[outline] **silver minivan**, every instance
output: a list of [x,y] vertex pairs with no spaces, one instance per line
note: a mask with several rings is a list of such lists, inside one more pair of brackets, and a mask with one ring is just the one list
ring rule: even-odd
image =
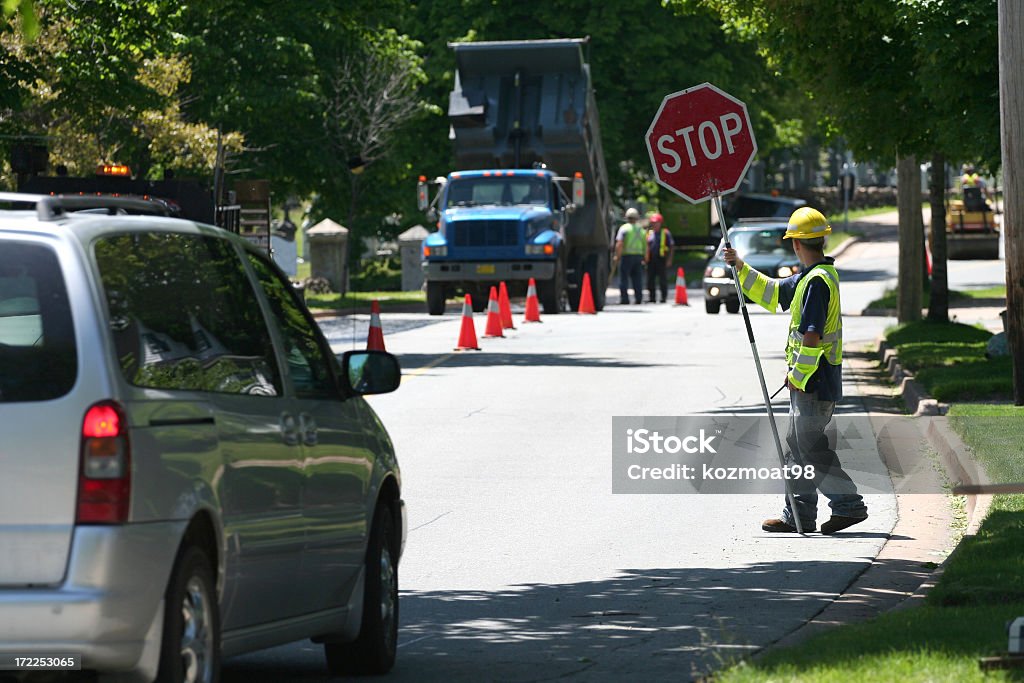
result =
[[306,638],[323,643],[330,673],[384,673],[395,660],[398,617],[397,567],[407,533],[399,470],[390,438],[362,395],[393,391],[401,379],[397,360],[385,352],[353,351],[336,358],[289,281],[265,254],[237,235],[213,227],[153,215],[111,215],[136,208],[143,200],[94,200],[104,211],[87,210],[80,199],[1,195],[10,208],[0,216],[0,658],[78,655],[82,667],[117,679],[174,683],[218,680],[220,658]]

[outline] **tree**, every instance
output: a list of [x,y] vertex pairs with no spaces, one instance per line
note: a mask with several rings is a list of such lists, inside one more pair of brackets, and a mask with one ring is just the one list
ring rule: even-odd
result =
[[[13,84],[18,103],[4,123],[8,134],[43,136],[48,142],[51,164],[64,164],[72,175],[90,175],[98,163],[127,162],[139,175],[159,177],[167,168],[206,176],[211,172],[218,133],[199,121],[187,121],[181,112],[179,87],[190,80],[189,61],[173,55],[177,44],[173,33],[175,7],[162,1],[97,0],[80,6],[62,2],[38,2],[39,22],[34,40],[25,40],[9,27],[4,39],[10,61],[27,66]],[[230,133],[223,137],[229,147],[240,147],[241,137]]]
[[1002,122],[1002,157],[1006,199],[1004,217],[1007,296],[1007,341],[1013,361],[1014,401],[1016,405],[1024,405],[1024,48],[1019,37],[1024,34],[1024,6],[1014,0],[998,0],[999,35],[1000,107]]
[[421,58],[415,53],[419,43],[388,29],[353,45],[338,56],[326,75],[323,96],[324,122],[327,138],[337,152],[338,166],[347,166],[343,172],[348,176],[350,191],[347,225],[354,225],[359,194],[359,180],[365,167],[387,155],[401,129],[427,108],[419,97],[419,88],[426,78],[421,67]]

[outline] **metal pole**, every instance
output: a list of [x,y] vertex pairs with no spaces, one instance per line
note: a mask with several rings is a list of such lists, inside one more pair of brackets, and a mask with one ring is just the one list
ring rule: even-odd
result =
[[[740,302],[741,310],[753,356],[769,420],[781,467],[785,468],[786,464],[781,442],[761,364],[737,270],[733,264],[731,268],[737,294]],[[783,478],[786,491],[786,496],[795,524],[798,533],[804,534],[802,525],[788,479]],[[721,225],[726,248],[731,248],[729,237],[727,220],[723,212],[720,195],[716,192],[713,196]]]

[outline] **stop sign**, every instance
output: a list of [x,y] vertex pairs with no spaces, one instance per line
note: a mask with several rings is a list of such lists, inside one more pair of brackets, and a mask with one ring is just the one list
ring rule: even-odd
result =
[[730,193],[737,189],[756,153],[757,148],[745,104],[709,83],[705,83],[688,89],[673,93],[665,97],[647,132],[646,142],[656,178],[660,184],[692,203],[704,201],[713,196]]

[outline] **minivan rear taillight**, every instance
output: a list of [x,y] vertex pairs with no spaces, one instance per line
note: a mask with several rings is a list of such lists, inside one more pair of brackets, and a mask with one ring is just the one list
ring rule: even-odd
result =
[[124,523],[128,518],[130,494],[130,453],[126,421],[122,409],[114,402],[105,401],[93,405],[87,411],[82,424],[81,459],[76,524],[97,524]]

